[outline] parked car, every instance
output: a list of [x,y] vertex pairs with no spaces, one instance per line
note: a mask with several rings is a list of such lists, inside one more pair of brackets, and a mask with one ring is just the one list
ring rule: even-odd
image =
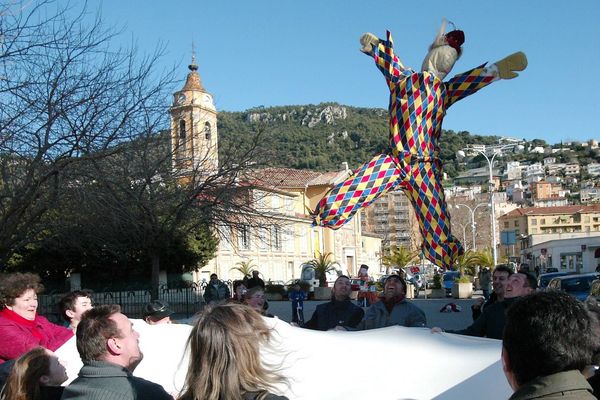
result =
[[541,291],[545,290],[552,278],[569,275],[571,273],[563,272],[550,272],[552,273],[548,273],[540,274],[538,277],[538,289]]
[[552,279],[549,283],[547,289],[550,290],[561,290],[573,296],[579,300],[584,301],[590,293],[591,285],[594,280],[600,279],[600,273],[592,273],[560,276]]
[[458,271],[446,271],[443,275],[442,281],[443,287],[446,291],[446,294],[449,295],[452,293],[452,287],[454,283],[454,280],[460,277],[460,272]]

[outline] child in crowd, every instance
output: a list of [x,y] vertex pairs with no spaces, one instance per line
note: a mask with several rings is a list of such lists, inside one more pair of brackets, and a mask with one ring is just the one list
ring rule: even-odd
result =
[[307,299],[306,293],[303,291],[297,282],[293,287],[289,294],[289,298],[292,302],[292,322],[297,324],[301,327],[304,323],[303,308],[303,301]]

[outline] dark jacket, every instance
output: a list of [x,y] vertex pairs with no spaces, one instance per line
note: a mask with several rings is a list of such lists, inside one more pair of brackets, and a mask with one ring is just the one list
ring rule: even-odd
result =
[[342,301],[333,300],[331,301],[317,306],[311,318],[304,326],[309,329],[325,331],[335,327],[339,325],[344,326],[355,327],[362,320],[364,313],[362,308],[354,304],[349,299]]
[[477,307],[471,306],[472,313],[472,317],[473,321],[477,320],[481,314],[484,309],[498,301],[497,295],[494,291],[490,296],[488,300],[483,303],[480,307]]
[[597,370],[596,372],[592,377],[588,379],[588,383],[589,383],[593,390],[593,394],[597,397],[599,397],[600,395],[600,374]]
[[501,302],[496,302],[485,308],[477,320],[474,321],[472,325],[462,330],[448,330],[447,332],[471,336],[492,338],[501,340],[503,336],[503,332],[505,324],[505,314],[509,306],[519,299],[518,297],[516,298],[505,299]]
[[230,297],[230,291],[227,285],[222,282],[223,281],[218,281],[217,288],[209,282],[205,289],[204,295],[204,299],[207,304],[217,301],[227,301]]
[[64,390],[64,387],[58,386],[40,386],[40,400],[60,400]]
[[63,400],[71,399],[82,400],[138,400],[142,399],[147,400],[173,400],[172,396],[167,393],[161,385],[134,376],[125,368],[112,363],[101,361],[85,361],[76,379],[66,387],[61,398]]
[[537,378],[525,384],[512,394],[509,400],[522,400],[539,399],[550,400],[559,399],[566,400],[570,399],[587,400],[592,400],[597,398],[592,395],[592,389],[580,372],[575,370],[571,370]]
[[263,280],[262,279],[258,277],[256,278],[252,277],[252,278],[247,279],[245,283],[246,287],[249,289],[256,286],[259,286],[264,289],[265,288],[265,284]]

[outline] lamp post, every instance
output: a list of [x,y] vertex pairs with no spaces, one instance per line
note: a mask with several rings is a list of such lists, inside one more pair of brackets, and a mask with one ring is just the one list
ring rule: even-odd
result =
[[484,206],[488,206],[488,203],[481,203],[479,204],[478,204],[473,208],[465,204],[456,204],[455,206],[458,210],[462,205],[462,207],[466,207],[469,211],[471,215],[472,238],[473,242],[472,243],[473,250],[476,250],[476,232],[475,213],[478,208]]
[[463,232],[463,239],[462,239],[465,246],[466,248],[466,229],[468,225],[464,225],[460,223],[453,221],[452,224],[456,224],[457,225],[461,228],[462,228]]
[[496,234],[495,213],[495,209],[493,183],[493,166],[494,160],[497,155],[501,154],[504,149],[510,147],[515,147],[512,145],[506,145],[494,149],[494,154],[490,157],[482,150],[471,148],[466,148],[465,150],[476,152],[482,155],[486,160],[488,164],[489,170],[489,186],[490,194],[491,214],[490,221],[491,219],[492,241],[492,249],[494,265],[498,264],[497,263]]

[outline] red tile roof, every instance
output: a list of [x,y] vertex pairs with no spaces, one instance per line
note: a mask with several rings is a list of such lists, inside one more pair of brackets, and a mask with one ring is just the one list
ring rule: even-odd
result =
[[302,170],[287,168],[267,168],[265,169],[251,171],[249,174],[254,181],[254,183],[258,185],[284,189],[299,188],[303,188],[312,180],[319,177],[323,173],[307,170]]

